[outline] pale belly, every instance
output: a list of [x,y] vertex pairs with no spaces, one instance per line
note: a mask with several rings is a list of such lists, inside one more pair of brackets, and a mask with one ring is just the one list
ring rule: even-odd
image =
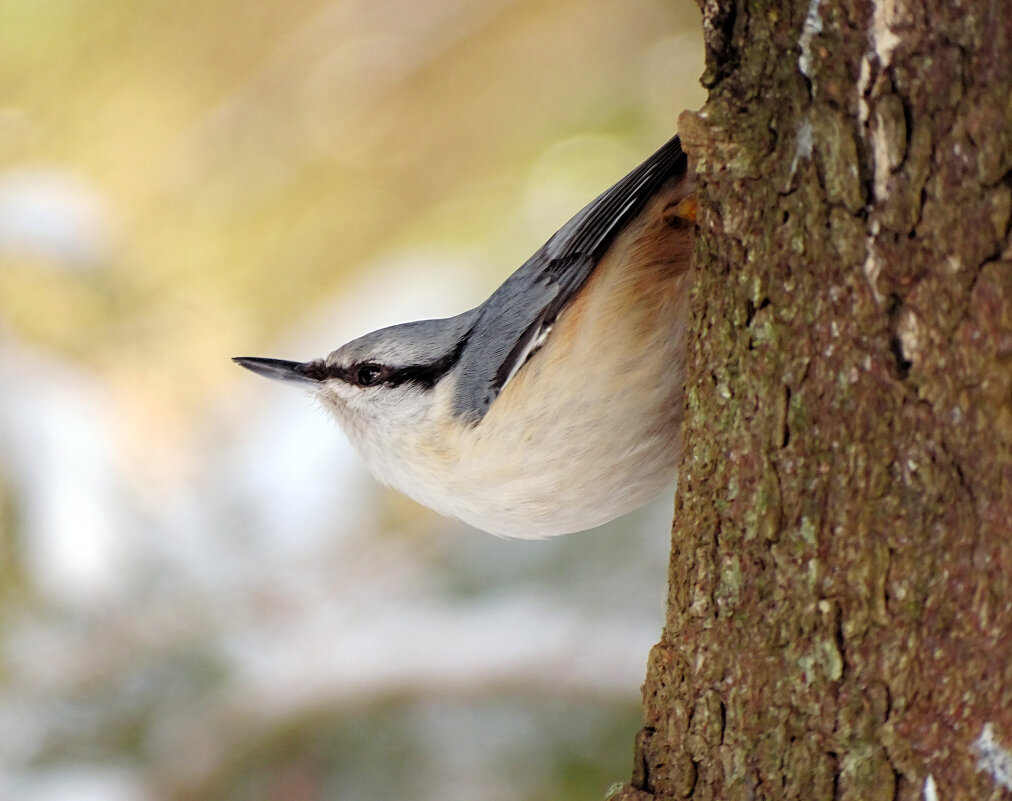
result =
[[679,432],[683,406],[685,298],[689,277],[682,273],[631,306],[612,295],[615,308],[575,308],[545,345],[506,387],[479,425],[414,444],[431,454],[427,469],[389,482],[423,504],[492,534],[531,540],[593,528],[637,508],[673,486],[680,451]]
[[[669,228],[663,210],[685,194],[675,185],[654,199],[640,220],[617,241],[578,296],[560,315],[545,343],[514,376],[477,425],[422,426],[402,444],[404,458],[387,461],[381,479],[437,511],[496,535],[535,539],[587,529],[609,521],[640,506],[672,486],[680,453],[679,431],[683,407],[687,297],[691,281],[690,258],[692,231]],[[437,386],[436,420],[451,420],[453,381],[443,381]]]

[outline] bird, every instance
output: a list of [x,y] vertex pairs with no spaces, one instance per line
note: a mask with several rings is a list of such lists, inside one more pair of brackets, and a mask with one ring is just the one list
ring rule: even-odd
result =
[[262,376],[302,386],[331,413],[375,477],[429,508],[499,537],[538,539],[595,528],[641,506],[674,485],[681,447],[688,297],[692,281],[697,204],[694,181],[677,135],[577,213],[481,304],[454,316],[401,323],[368,333],[319,358],[304,362],[258,357],[234,357],[236,363]]

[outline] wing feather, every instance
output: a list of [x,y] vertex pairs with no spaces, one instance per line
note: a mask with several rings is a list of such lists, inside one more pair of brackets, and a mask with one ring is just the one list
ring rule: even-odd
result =
[[669,179],[686,172],[687,162],[676,135],[644,162],[579,212],[497,289],[479,310],[460,360],[453,412],[474,424],[479,422],[507,383],[542,344],[557,316],[581,289],[616,237],[639,213],[649,200]]

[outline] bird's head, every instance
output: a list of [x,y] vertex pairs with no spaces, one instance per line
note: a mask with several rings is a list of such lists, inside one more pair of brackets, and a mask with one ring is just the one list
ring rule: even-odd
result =
[[324,358],[303,362],[256,357],[235,357],[236,363],[262,376],[299,386],[309,391],[331,412],[356,446],[365,451],[383,447],[404,436],[406,430],[423,425],[429,419],[436,401],[436,388],[453,370],[467,341],[471,313],[452,318],[404,323],[375,331],[348,342]]

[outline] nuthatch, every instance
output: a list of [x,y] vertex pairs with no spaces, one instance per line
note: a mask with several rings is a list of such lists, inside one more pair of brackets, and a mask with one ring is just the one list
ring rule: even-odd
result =
[[677,136],[572,218],[482,304],[454,317],[403,323],[369,333],[318,359],[302,363],[262,358],[235,358],[237,363],[261,375],[304,385],[331,411],[375,476],[432,509],[497,535],[534,539],[591,528],[635,509],[673,484],[680,449],[687,295],[690,282],[696,205],[685,157]]

